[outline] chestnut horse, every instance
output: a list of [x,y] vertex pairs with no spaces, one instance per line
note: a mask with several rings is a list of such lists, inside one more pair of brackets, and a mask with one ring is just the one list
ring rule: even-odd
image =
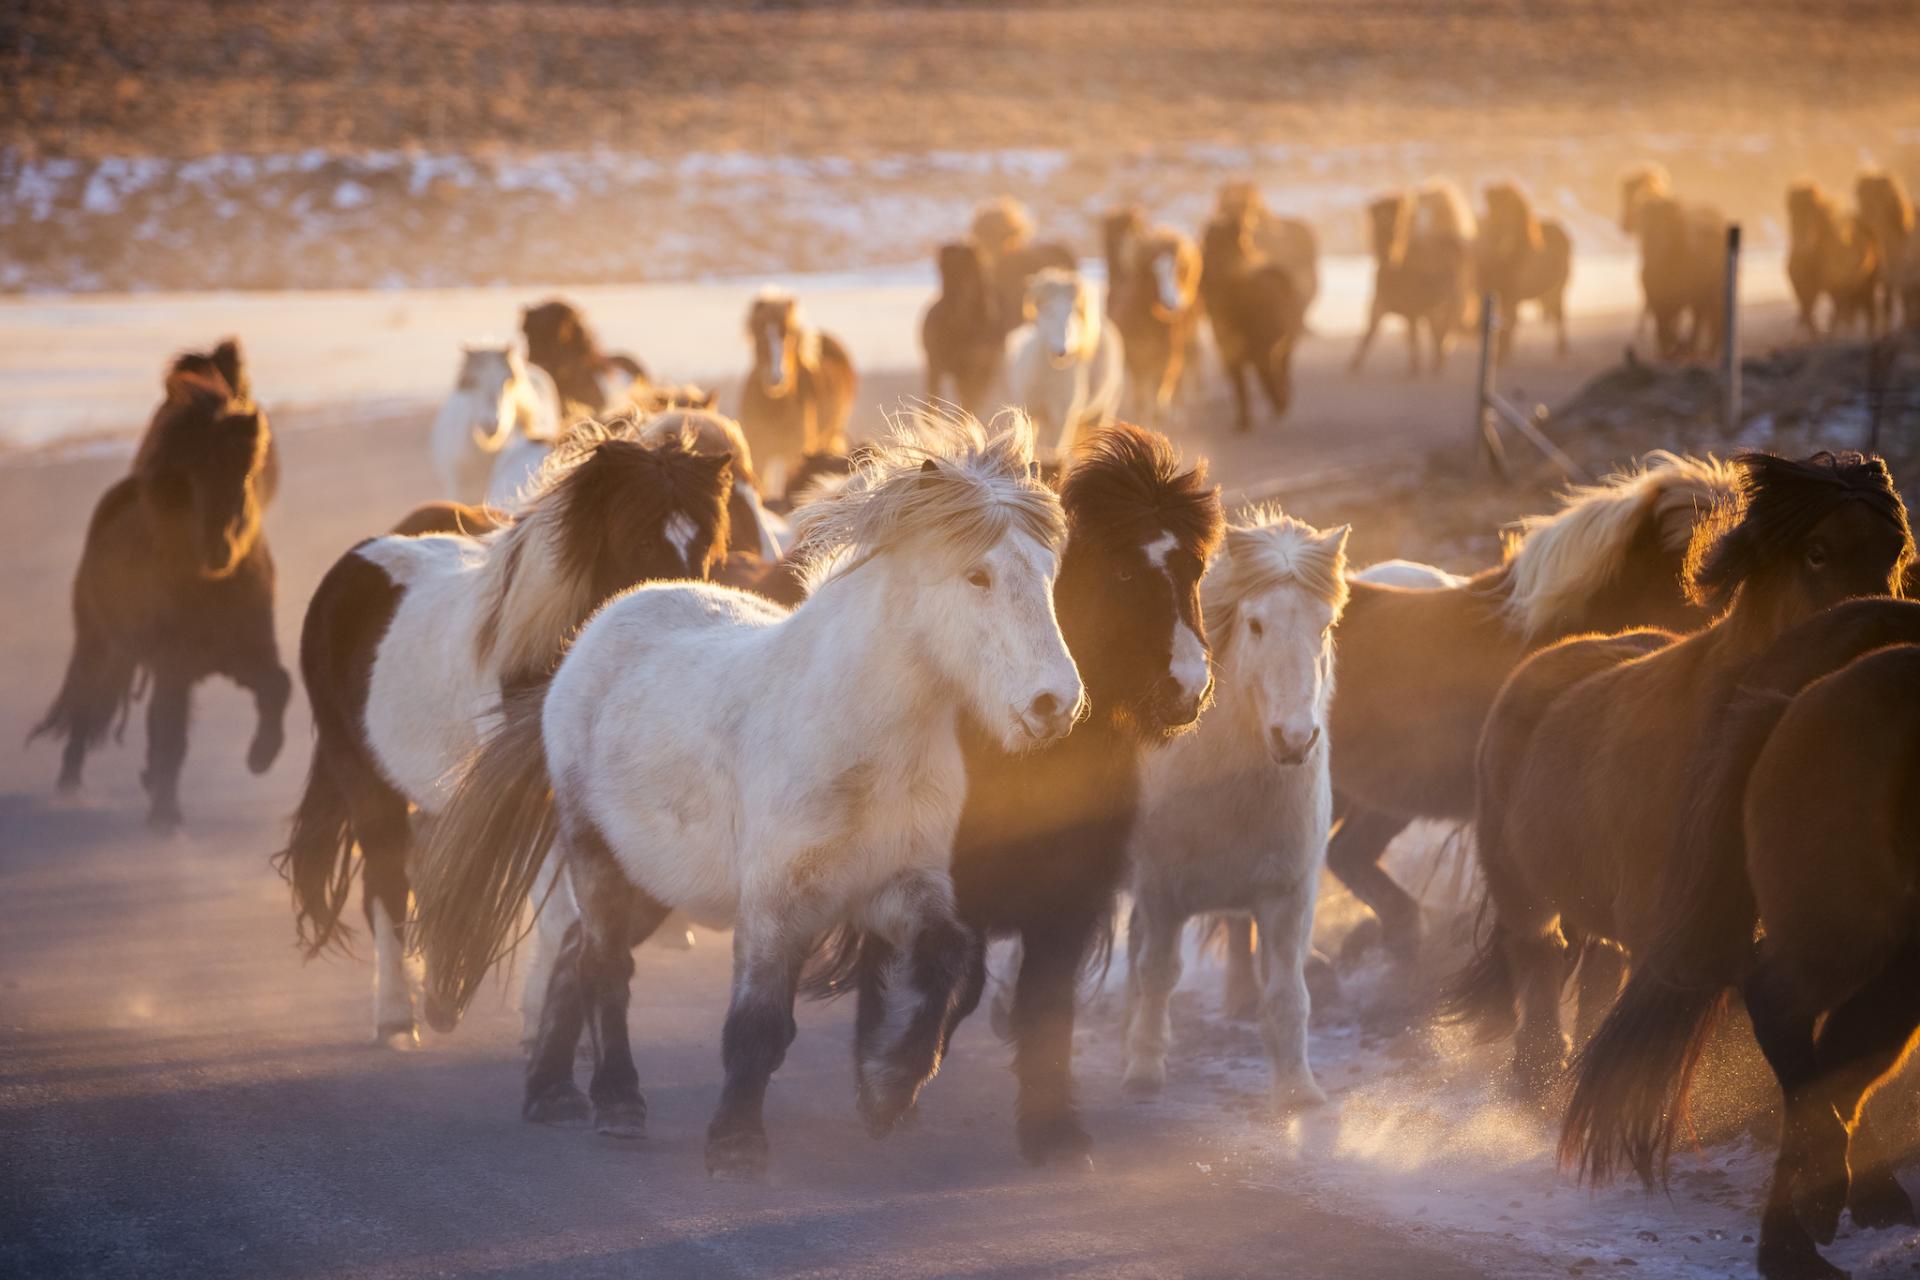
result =
[[1222,362],[1236,397],[1236,428],[1242,432],[1252,429],[1246,378],[1250,369],[1258,380],[1276,420],[1283,418],[1292,402],[1291,364],[1304,310],[1289,272],[1259,255],[1251,242],[1251,224],[1247,218],[1216,217],[1207,227],[1203,237],[1200,293]]
[[[1741,457],[1742,502],[1724,504],[1714,521],[1697,531],[1688,562],[1688,591],[1716,620],[1683,640],[1660,631],[1569,639],[1534,654],[1509,677],[1487,717],[1477,756],[1476,851],[1487,889],[1490,926],[1453,993],[1452,1010],[1498,1035],[1514,1030],[1513,1080],[1522,1093],[1539,1098],[1556,1082],[1568,1048],[1558,1010],[1570,949],[1607,942],[1631,954],[1646,946],[1662,915],[1655,894],[1691,791],[1692,761],[1707,743],[1742,674],[1788,627],[1844,599],[1898,591],[1914,549],[1903,506],[1880,459],[1822,454],[1804,462],[1752,453]],[[1582,1021],[1619,988],[1618,951],[1589,947],[1582,964]]]
[[1798,304],[1798,322],[1810,337],[1821,333],[1815,312],[1823,296],[1832,304],[1827,333],[1838,333],[1862,319],[1869,337],[1881,329],[1880,292],[1884,263],[1877,241],[1861,214],[1844,211],[1834,197],[1815,181],[1800,181],[1789,186],[1786,201],[1790,236],[1786,270]]
[[1507,359],[1517,330],[1521,303],[1537,302],[1545,319],[1556,326],[1556,353],[1564,358],[1568,350],[1565,310],[1565,294],[1571,275],[1572,243],[1562,223],[1538,218],[1522,190],[1512,182],[1496,182],[1484,188],[1487,210],[1478,244],[1479,288],[1495,297],[1499,324],[1497,350],[1500,359]]
[[522,330],[527,346],[527,360],[550,375],[560,396],[563,420],[582,415],[596,417],[644,397],[649,378],[643,365],[627,353],[603,353],[580,311],[564,300],[555,299],[522,310]]
[[1639,242],[1644,313],[1654,318],[1658,356],[1668,361],[1718,353],[1725,325],[1726,218],[1710,205],[1682,202],[1674,196],[1666,169],[1648,164],[1629,173],[1622,181],[1621,229]]
[[1432,373],[1440,373],[1455,332],[1465,327],[1473,310],[1474,243],[1461,229],[1432,214],[1450,209],[1444,187],[1420,193],[1402,192],[1376,199],[1365,210],[1375,265],[1374,284],[1367,325],[1350,361],[1350,372],[1360,371],[1382,321],[1391,314],[1405,318],[1407,326],[1410,375],[1421,373],[1420,330],[1425,325],[1432,343]]
[[807,454],[847,452],[846,431],[857,383],[854,367],[844,346],[837,339],[804,323],[796,300],[789,294],[770,287],[757,293],[749,307],[746,328],[754,350],[753,364],[743,382],[739,421],[761,461],[768,483],[784,491],[787,478]]
[[926,360],[925,393],[930,402],[940,401],[950,381],[953,401],[969,414],[978,415],[987,409],[986,401],[1004,358],[1004,343],[1009,327],[1003,320],[981,253],[970,241],[942,244],[936,257],[942,290],[923,317],[921,333]]
[[1109,281],[1105,310],[1121,334],[1127,379],[1125,399],[1130,415],[1160,427],[1168,424],[1181,388],[1201,314],[1199,299],[1201,257],[1191,239],[1171,228],[1149,229],[1137,209],[1127,209],[1106,219]]

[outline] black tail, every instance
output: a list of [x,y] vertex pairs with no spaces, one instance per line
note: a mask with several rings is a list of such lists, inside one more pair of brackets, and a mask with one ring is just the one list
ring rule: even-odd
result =
[[352,932],[341,920],[357,869],[354,831],[345,793],[329,769],[325,736],[315,741],[306,785],[295,813],[287,847],[272,856],[273,865],[291,887],[299,939],[310,959],[333,945],[345,948]]
[[507,696],[502,723],[482,745],[435,821],[411,875],[416,905],[415,943],[425,958],[427,1001],[451,1018],[463,1013],[494,963],[512,950],[521,913],[558,832],[541,727],[541,710],[548,687],[543,683]]
[[831,1000],[856,989],[861,973],[871,959],[865,932],[849,922],[837,926],[819,941],[803,972],[800,991],[811,1000]]
[[1465,966],[1445,984],[1441,997],[1439,1016],[1443,1022],[1472,1024],[1480,1041],[1495,1041],[1512,1035],[1517,1025],[1515,985],[1505,941],[1505,929],[1496,921],[1483,926],[1475,953]]
[[29,743],[45,735],[61,738],[85,751],[103,742],[111,731],[117,738],[138,695],[135,685],[140,667],[118,654],[82,620],[76,619],[76,640],[59,690],[45,714],[26,735]]

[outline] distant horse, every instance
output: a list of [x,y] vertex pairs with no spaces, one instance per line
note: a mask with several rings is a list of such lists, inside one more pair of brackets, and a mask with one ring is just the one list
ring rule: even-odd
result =
[[1143,220],[1109,245],[1109,280],[1105,311],[1121,336],[1127,374],[1126,396],[1132,418],[1166,426],[1180,391],[1201,315],[1200,299],[1201,255],[1191,240],[1173,228],[1146,229]]
[[663,445],[672,439],[685,438],[697,454],[731,459],[731,487],[728,501],[729,521],[728,555],[749,553],[771,562],[782,555],[776,522],[761,502],[751,448],[739,423],[709,408],[679,408],[662,411],[639,422],[636,439],[649,446]]
[[410,807],[432,815],[444,805],[447,773],[468,756],[505,691],[544,681],[580,624],[611,595],[649,579],[703,577],[726,546],[730,460],[698,455],[678,440],[651,448],[618,436],[618,426],[577,427],[549,461],[538,491],[518,520],[480,538],[439,535],[369,538],[344,555],[323,577],[309,605],[302,632],[301,664],[317,737],[307,782],[278,865],[292,887],[298,935],[311,956],[345,936],[341,917],[358,865],[365,866],[364,904],[376,951],[375,1041],[403,1047],[417,1039],[412,977],[404,962],[400,926],[409,916]]
[[[1579,1077],[1563,1128],[1562,1156],[1599,1182],[1627,1163],[1650,1183],[1665,1170],[1695,1068],[1733,989],[1742,991],[1764,1050],[1788,1096],[1788,1121],[1760,1237],[1760,1266],[1769,1278],[1837,1275],[1814,1252],[1813,1238],[1830,1239],[1842,1203],[1863,1227],[1915,1223],[1914,1207],[1892,1173],[1883,1140],[1859,1113],[1859,1100],[1901,1050],[1920,1014],[1908,1002],[1905,1022],[1873,974],[1877,963],[1912,944],[1912,913],[1875,907],[1913,902],[1912,869],[1886,848],[1875,858],[1851,857],[1902,831],[1907,808],[1887,802],[1912,778],[1911,690],[1865,678],[1876,667],[1910,680],[1920,634],[1920,604],[1876,599],[1839,604],[1790,629],[1747,672],[1694,769],[1693,800],[1676,832],[1654,902],[1660,917],[1621,997],[1579,1060]],[[1810,738],[1814,687],[1841,688],[1843,668],[1873,695],[1844,725]],[[1776,861],[1780,835],[1806,838],[1806,824],[1817,823],[1817,858],[1803,845]],[[1772,776],[1797,755],[1818,744],[1790,779]],[[1812,1025],[1820,1012],[1830,1016],[1817,1040]]]
[[900,950],[885,971],[884,1010],[856,1028],[860,1110],[874,1134],[886,1133],[933,1074],[971,943],[956,916],[948,865],[967,784],[958,725],[969,716],[1005,751],[1026,751],[1066,734],[1085,698],[1048,597],[1064,527],[1059,501],[1032,477],[1032,435],[1018,418],[996,427],[920,414],[865,451],[852,484],[800,511],[801,539],[826,575],[792,613],[746,593],[711,586],[655,585],[621,596],[586,625],[553,677],[478,755],[434,831],[421,874],[421,937],[432,989],[449,1009],[463,1007],[496,957],[556,836],[582,913],[549,988],[522,1112],[531,1121],[584,1119],[588,1105],[572,1082],[576,1042],[590,1023],[596,1059],[591,1088],[597,1128],[638,1137],[645,1119],[626,1023],[632,948],[674,907],[699,920],[734,924],[735,981],[721,1042],[726,1078],[706,1139],[709,1172],[752,1175],[765,1169],[764,1092],[796,1032],[792,1012],[800,972],[821,933],[852,917]]
[[1271,210],[1255,184],[1245,181],[1230,181],[1222,184],[1218,192],[1215,218],[1248,222],[1253,252],[1266,261],[1279,265],[1288,275],[1300,314],[1296,319],[1298,331],[1305,332],[1305,317],[1319,291],[1318,242],[1311,225],[1303,220],[1280,215]]
[[50,734],[65,739],[58,788],[63,794],[78,789],[85,755],[113,729],[117,736],[144,683],[149,687],[147,762],[141,780],[149,796],[148,824],[160,833],[173,833],[181,823],[177,784],[185,755],[192,686],[211,675],[225,675],[253,695],[258,719],[246,760],[252,773],[264,773],[279,753],[291,680],[279,660],[273,620],[274,564],[261,526],[271,435],[266,416],[210,365],[200,372],[177,368],[166,379],[166,397],[148,429],[131,475],[109,487],[93,511],[72,593],[75,643],[60,690],[28,739]]
[[1119,330],[1104,319],[1085,280],[1076,273],[1050,267],[1033,278],[1026,306],[1028,324],[1009,338],[1008,399],[1031,415],[1043,445],[1050,441],[1052,458],[1067,464],[1082,433],[1109,426],[1117,412],[1123,388],[1125,357]]
[[[254,401],[250,379],[238,338],[225,337],[208,352],[183,352],[175,356],[169,367],[169,375],[185,373],[206,380],[224,382],[235,400],[250,404]],[[280,465],[277,439],[269,430],[266,459],[253,481],[254,494],[263,511],[272,503],[278,492]],[[170,432],[160,430],[162,419],[171,420],[164,400],[137,445],[131,473],[137,475],[147,472],[155,451]]]
[[1038,273],[1050,269],[1076,273],[1080,267],[1076,257],[1068,247],[1058,242],[1034,240],[1034,225],[1025,207],[1016,200],[1004,196],[985,202],[976,211],[969,234],[982,258],[995,294],[995,303],[1005,334],[1019,327],[1031,286]]
[[1424,325],[1432,343],[1432,372],[1440,373],[1455,332],[1466,327],[1472,314],[1474,246],[1464,232],[1463,215],[1445,195],[1430,191],[1419,194],[1404,192],[1374,200],[1366,209],[1376,273],[1367,326],[1350,361],[1350,371],[1360,371],[1382,320],[1392,314],[1406,319],[1410,375],[1421,373],[1420,330]]
[[644,393],[649,378],[643,365],[627,353],[603,353],[580,312],[564,300],[555,299],[522,310],[521,324],[529,363],[550,375],[560,396],[563,421],[578,416],[596,417],[626,407],[637,393]]
[[839,340],[803,322],[796,299],[782,291],[768,287],[755,295],[748,312],[747,332],[754,349],[753,363],[742,385],[739,421],[760,457],[769,483],[780,489],[804,455],[823,452],[846,453],[846,430],[858,381],[849,355]]
[[923,317],[921,336],[926,359],[925,395],[930,402],[941,401],[950,382],[953,402],[970,414],[984,413],[989,392],[1002,367],[1006,328],[980,252],[970,241],[942,244],[936,257],[942,289]]
[[430,435],[430,447],[442,494],[452,501],[475,504],[486,497],[497,457],[514,438],[550,443],[560,432],[560,401],[552,379],[542,368],[528,368],[513,345],[462,347],[462,362],[454,390],[437,415]]
[[388,531],[393,534],[405,536],[418,536],[431,533],[455,534],[470,537],[478,537],[511,523],[512,515],[492,507],[440,500],[421,504],[413,509]]
[[1180,975],[1181,932],[1196,912],[1252,912],[1265,957],[1262,1026],[1272,1070],[1271,1103],[1280,1114],[1326,1101],[1308,1063],[1306,970],[1319,881],[1327,846],[1332,806],[1326,729],[1333,692],[1334,628],[1346,599],[1345,554],[1348,527],[1322,532],[1265,507],[1227,529],[1224,555],[1210,568],[1201,589],[1217,665],[1216,704],[1194,732],[1172,743],[1146,764],[1141,817],[1132,838],[1133,867],[1123,1087],[1134,1096],[1153,1096],[1163,1086],[1169,1034],[1168,1002]]
[[1811,336],[1821,333],[1815,312],[1822,297],[1830,300],[1831,310],[1827,331],[1836,334],[1861,320],[1869,337],[1879,331],[1881,316],[1879,310],[1883,263],[1876,240],[1861,215],[1843,212],[1836,199],[1815,181],[1792,183],[1787,192],[1789,243],[1786,270],[1798,304],[1800,326]]
[[1208,225],[1203,238],[1200,292],[1224,369],[1235,394],[1237,430],[1250,431],[1252,423],[1246,379],[1250,369],[1263,390],[1275,420],[1283,419],[1292,401],[1291,364],[1303,311],[1289,274],[1282,266],[1262,260],[1253,252],[1248,221],[1216,218]]
[[1920,240],[1915,237],[1915,210],[1898,175],[1883,169],[1863,170],[1856,179],[1855,198],[1860,217],[1875,246],[1883,270],[1879,313],[1888,327],[1893,328],[1897,314],[1909,330],[1920,331]]
[[[1661,631],[1571,639],[1537,652],[1509,677],[1487,718],[1477,755],[1476,852],[1487,888],[1490,926],[1454,992],[1453,1008],[1492,1033],[1514,1032],[1513,1081],[1522,1092],[1538,1098],[1557,1080],[1569,1044],[1560,1029],[1559,1006],[1568,957],[1590,943],[1615,945],[1631,956],[1646,947],[1662,913],[1654,897],[1690,792],[1691,767],[1746,670],[1788,627],[1846,598],[1897,591],[1914,550],[1903,507],[1880,460],[1824,454],[1803,462],[1750,453],[1741,457],[1745,500],[1699,532],[1689,558],[1688,589],[1717,619],[1683,640]],[[1582,974],[1583,1023],[1618,991],[1619,966],[1614,962],[1597,982]]]
[[1478,275],[1480,288],[1495,297],[1499,322],[1498,357],[1507,359],[1518,327],[1520,305],[1537,301],[1545,319],[1556,326],[1558,356],[1565,357],[1568,350],[1564,297],[1570,279],[1572,252],[1570,237],[1560,222],[1538,219],[1521,188],[1511,182],[1497,182],[1483,189],[1488,208],[1479,239]]
[[[520,510],[537,489],[540,472],[566,430],[563,426],[557,433],[541,434],[521,431],[512,435],[494,456],[485,491],[484,504],[506,513]],[[628,390],[618,410],[604,417],[641,422],[676,409],[712,410],[716,401],[716,395],[693,384],[675,385],[648,385]],[[592,416],[574,421],[597,422]]]
[[1670,361],[1718,353],[1724,331],[1727,220],[1712,206],[1680,202],[1674,195],[1665,168],[1648,164],[1629,173],[1622,181],[1621,229],[1639,241],[1644,312],[1654,319],[1656,347],[1660,358]]

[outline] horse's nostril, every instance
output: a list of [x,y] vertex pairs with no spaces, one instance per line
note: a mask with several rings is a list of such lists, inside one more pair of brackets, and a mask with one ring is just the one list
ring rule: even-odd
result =
[[1042,718],[1049,718],[1057,714],[1060,708],[1060,701],[1057,696],[1049,692],[1040,694],[1034,698],[1029,708],[1031,713]]

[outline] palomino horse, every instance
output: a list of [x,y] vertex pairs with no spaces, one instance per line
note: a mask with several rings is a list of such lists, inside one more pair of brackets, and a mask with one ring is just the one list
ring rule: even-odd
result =
[[1120,333],[1125,359],[1130,416],[1166,426],[1179,395],[1201,316],[1199,298],[1201,255],[1191,240],[1173,228],[1148,229],[1137,210],[1126,210],[1107,219],[1110,232],[1118,219],[1123,220],[1121,234],[1109,238],[1107,314]]
[[757,294],[749,307],[746,330],[754,348],[753,363],[742,385],[740,423],[761,459],[768,484],[784,493],[788,479],[806,455],[847,452],[846,429],[858,381],[849,354],[837,339],[804,323],[795,298],[770,286]]
[[1406,320],[1410,375],[1421,373],[1420,330],[1424,324],[1432,341],[1432,372],[1441,372],[1455,332],[1467,326],[1473,313],[1474,244],[1463,225],[1470,216],[1438,187],[1418,192],[1402,192],[1374,200],[1366,209],[1375,267],[1374,284],[1367,325],[1351,359],[1350,371],[1360,371],[1383,318],[1395,314]]
[[678,440],[651,448],[618,436],[623,426],[578,426],[550,460],[538,492],[519,519],[479,539],[442,535],[374,538],[357,545],[326,572],[309,605],[302,634],[301,663],[317,733],[308,780],[278,865],[291,883],[298,931],[310,955],[342,936],[341,916],[356,868],[355,843],[365,870],[364,903],[376,946],[375,1040],[402,1047],[417,1040],[411,976],[404,962],[400,926],[408,917],[411,806],[431,815],[442,807],[447,774],[470,754],[502,692],[544,680],[577,627],[609,596],[648,579],[704,576],[726,547],[730,460],[696,455]]
[[1679,360],[1698,354],[1712,356],[1718,352],[1724,329],[1727,220],[1712,206],[1682,202],[1675,197],[1665,168],[1648,164],[1629,173],[1622,181],[1621,229],[1639,241],[1644,312],[1654,319],[1656,348],[1661,360]]
[[1920,331],[1920,299],[1913,296],[1920,291],[1920,241],[1915,238],[1915,210],[1898,175],[1885,169],[1868,169],[1858,175],[1855,186],[1856,205],[1882,265],[1882,282],[1878,311],[1889,330],[1896,325],[1896,315],[1909,331]]
[[1786,196],[1790,240],[1785,270],[1798,303],[1799,323],[1810,337],[1821,332],[1815,313],[1823,296],[1832,305],[1826,332],[1837,334],[1861,320],[1869,337],[1881,329],[1880,297],[1884,263],[1875,238],[1861,214],[1843,212],[1837,200],[1818,183],[1810,180],[1792,183]]
[[1050,267],[1033,277],[1025,310],[1029,323],[1009,339],[1008,388],[1010,399],[1032,417],[1043,444],[1050,441],[1053,460],[1068,465],[1080,434],[1109,426],[1118,410],[1124,376],[1124,349],[1118,329],[1104,319],[1085,280],[1077,273]]
[[1236,397],[1236,429],[1250,431],[1251,418],[1246,379],[1249,369],[1255,374],[1276,420],[1283,418],[1291,404],[1291,363],[1304,311],[1289,273],[1280,265],[1261,259],[1253,249],[1249,219],[1217,217],[1206,228],[1203,239],[1200,293],[1221,359]]
[[[1655,902],[1660,917],[1620,999],[1580,1058],[1578,1080],[1563,1129],[1562,1157],[1600,1182],[1629,1164],[1650,1184],[1665,1170],[1695,1068],[1732,990],[1739,989],[1789,1101],[1789,1120],[1761,1230],[1760,1267],[1769,1278],[1837,1276],[1816,1254],[1812,1237],[1829,1240],[1842,1203],[1860,1226],[1912,1225],[1914,1207],[1891,1171],[1888,1148],[1859,1112],[1859,1099],[1896,1059],[1919,1014],[1873,975],[1892,956],[1910,974],[1915,923],[1910,913],[1876,907],[1913,901],[1911,858],[1884,847],[1877,856],[1858,857],[1904,829],[1893,780],[1912,778],[1911,688],[1883,687],[1843,725],[1818,737],[1789,733],[1776,753],[1774,737],[1809,686],[1877,651],[1911,655],[1920,641],[1920,604],[1873,598],[1836,605],[1788,631],[1747,672],[1695,768],[1694,799],[1676,833]],[[1792,778],[1770,777],[1758,768],[1764,758],[1779,764],[1817,745]],[[1817,840],[1818,857],[1796,846],[1783,861],[1781,836]],[[1829,1017],[1816,1037],[1813,1023],[1821,1012]],[[1792,868],[1818,869],[1811,882]],[[1911,681],[1911,658],[1897,664]]]
[[63,682],[51,706],[29,735],[65,737],[58,790],[77,790],[85,757],[140,697],[140,675],[149,679],[147,764],[141,778],[149,796],[149,825],[168,834],[181,825],[177,783],[185,755],[192,686],[211,675],[225,675],[253,695],[258,719],[246,762],[256,775],[269,768],[283,744],[282,721],[292,682],[279,660],[273,620],[274,566],[261,525],[271,434],[265,415],[215,371],[196,373],[175,367],[131,474],[109,488],[94,508],[72,593],[75,641]]
[[[1688,563],[1688,590],[1716,621],[1682,640],[1662,631],[1574,638],[1534,653],[1506,682],[1487,717],[1477,758],[1476,854],[1487,886],[1491,925],[1455,992],[1454,1008],[1497,1034],[1514,1028],[1514,1084],[1537,1098],[1557,1080],[1567,1049],[1558,1011],[1570,946],[1608,942],[1633,955],[1646,947],[1663,913],[1655,896],[1691,791],[1692,767],[1744,672],[1786,628],[1843,599],[1897,591],[1914,550],[1903,507],[1880,460],[1824,455],[1802,462],[1751,453],[1738,459],[1745,475],[1743,498],[1698,532]],[[1582,978],[1583,1022],[1618,992],[1616,963]]]
[[563,300],[555,299],[522,310],[521,322],[529,364],[546,372],[555,384],[563,410],[563,420],[579,416],[597,417],[636,402],[649,384],[646,370],[636,359],[623,353],[603,353],[580,311]]
[[800,538],[825,575],[792,613],[745,592],[693,584],[653,585],[614,600],[584,628],[553,676],[477,757],[436,826],[421,873],[421,935],[431,988],[450,1010],[464,1006],[497,956],[556,837],[582,914],[555,969],[528,1075],[523,1115],[534,1122],[583,1118],[588,1104],[573,1084],[574,1050],[585,1025],[594,1027],[593,1115],[602,1132],[638,1137],[646,1118],[626,1027],[632,948],[672,909],[734,928],[734,989],[721,1040],[726,1079],[706,1140],[710,1172],[754,1175],[765,1168],[764,1092],[794,1035],[793,1004],[802,967],[821,933],[852,918],[899,950],[885,970],[884,1015],[858,1028],[859,1106],[872,1132],[886,1133],[938,1067],[942,1035],[972,943],[956,916],[948,866],[967,785],[958,724],[969,716],[1003,749],[1017,753],[1064,736],[1081,713],[1085,694],[1056,622],[1050,593],[1064,524],[1059,500],[1033,477],[1032,433],[1017,416],[989,431],[972,420],[923,415],[896,423],[891,437],[866,449],[852,484],[799,512]]
[[1319,878],[1326,851],[1332,808],[1326,728],[1333,694],[1333,630],[1346,600],[1345,551],[1348,527],[1322,532],[1265,507],[1227,530],[1224,555],[1209,570],[1201,589],[1217,667],[1216,705],[1192,732],[1150,759],[1146,767],[1141,816],[1132,840],[1133,873],[1123,1087],[1134,1096],[1153,1096],[1164,1084],[1170,1027],[1169,1000],[1180,975],[1180,938],[1186,919],[1198,912],[1252,912],[1266,959],[1261,1024],[1272,1068],[1271,1102],[1280,1113],[1325,1101],[1307,1059],[1307,965]]
[[[1015,1140],[1031,1162],[1083,1159],[1092,1144],[1073,1106],[1071,1066],[1076,979],[1109,930],[1137,808],[1142,762],[1201,715],[1212,684],[1198,595],[1198,581],[1222,531],[1218,497],[1201,467],[1186,471],[1163,436],[1123,424],[1092,436],[1062,487],[1069,531],[1055,596],[1064,635],[1086,682],[1091,715],[1066,741],[1040,751],[1009,753],[988,724],[966,733],[967,797],[951,862],[961,919],[976,939],[968,990],[947,1031],[972,1012],[984,986],[986,940],[1015,934],[1022,944],[1008,1019],[1018,1081]],[[835,973],[817,985],[858,972],[863,1025],[882,1016],[885,968],[895,953],[878,938],[856,946],[843,938]]]
[[970,241],[941,245],[936,258],[942,289],[923,317],[921,333],[926,360],[925,393],[929,402],[938,402],[951,382],[953,402],[969,414],[985,412],[987,398],[1004,360],[1004,339],[1009,327],[1003,320],[981,253]]
[[1556,353],[1564,358],[1568,350],[1565,309],[1565,294],[1571,275],[1572,249],[1570,238],[1561,222],[1538,219],[1520,186],[1510,182],[1496,182],[1484,188],[1487,211],[1478,242],[1478,277],[1480,290],[1494,296],[1499,324],[1497,351],[1503,361],[1510,354],[1522,303],[1537,302],[1545,319],[1556,327]]
[[487,497],[496,459],[515,437],[550,445],[560,430],[560,400],[551,376],[537,366],[529,368],[512,345],[462,347],[462,362],[454,390],[437,414],[430,437],[431,452],[443,497],[459,503],[479,503]]

